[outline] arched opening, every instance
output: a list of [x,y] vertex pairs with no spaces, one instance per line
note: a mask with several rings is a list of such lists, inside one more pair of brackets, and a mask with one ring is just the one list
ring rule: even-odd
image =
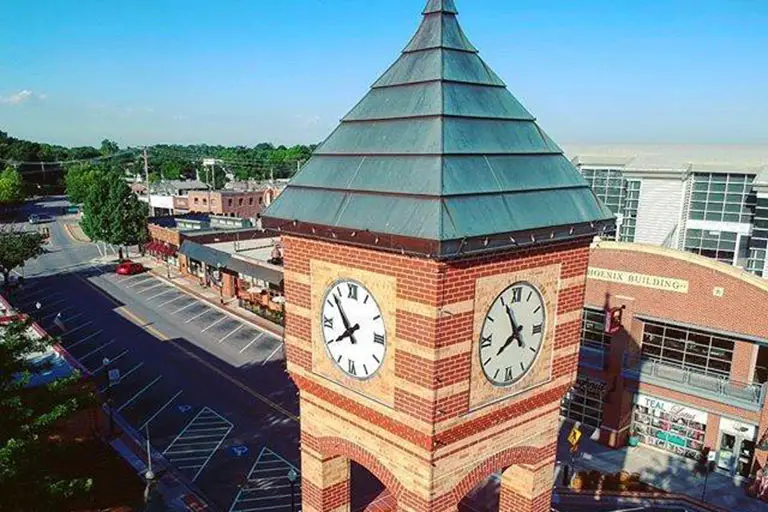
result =
[[367,510],[374,505],[379,505],[390,495],[385,486],[377,477],[363,466],[353,461],[350,464],[351,512],[362,512]]
[[479,482],[464,496],[459,505],[459,512],[495,512],[499,511],[501,472],[491,475]]

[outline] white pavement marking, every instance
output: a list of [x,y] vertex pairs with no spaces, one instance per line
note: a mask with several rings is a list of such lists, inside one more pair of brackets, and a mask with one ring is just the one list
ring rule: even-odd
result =
[[230,317],[226,315],[222,315],[222,318],[221,318],[208,326],[201,331],[202,332],[200,333],[205,332],[214,326],[228,318],[230,318]]
[[144,274],[135,274],[130,276],[124,277],[120,277],[118,278],[118,282],[122,284],[123,283],[136,278],[141,277],[146,277],[146,275]]
[[301,503],[301,486],[300,479],[294,486],[287,482],[286,474],[292,469],[300,476],[300,470],[282,457],[265,446],[259,454],[248,475],[246,483],[241,487],[228,512],[254,512],[271,511],[289,512],[291,508],[291,496],[294,495],[294,502]]
[[[70,310],[75,309],[75,306],[67,306],[65,308],[46,315],[40,318],[40,321],[43,321],[51,317],[53,317],[60,313],[62,313]],[[80,315],[81,315],[85,313],[80,313]]]
[[219,344],[223,343],[225,340],[231,336],[244,327],[244,326],[245,325],[241,324],[232,331],[218,341]]
[[[112,386],[114,387],[119,384],[126,378],[131,374],[141,367],[142,367],[144,363],[140,362],[134,367],[130,370],[124,374],[120,376],[120,378],[117,383],[113,384]],[[103,393],[107,389],[108,385],[99,389],[99,392]]]
[[[127,286],[126,285],[127,290],[129,288],[134,288],[139,285],[146,282],[150,281],[153,279],[150,277],[145,276],[143,277],[147,277],[147,278],[141,281],[138,281]],[[143,274],[138,274],[141,275]]]
[[160,286],[165,286],[165,284],[161,282],[158,283],[152,286],[145,288],[141,289],[143,290],[138,291],[138,294],[141,294],[147,291],[151,290]]
[[[62,320],[65,321],[71,322],[72,320],[80,318],[80,317],[85,315],[85,312],[81,312],[76,314],[75,315],[62,317]],[[58,314],[58,313],[59,312],[55,313]]]
[[[111,359],[109,364],[111,365],[128,353],[129,351],[126,349],[115,357]],[[91,371],[92,375],[97,373],[103,369],[105,365],[102,364],[97,368]]]
[[166,294],[170,292],[176,291],[175,288],[169,287],[168,290],[166,290],[160,293],[147,298],[146,300],[149,301]]
[[[180,470],[191,470],[195,471],[191,479],[194,483],[234,427],[232,423],[208,407],[204,407],[183,429],[163,452],[167,459]],[[200,439],[202,436],[186,436],[190,432],[196,432],[190,427],[205,422],[216,421],[220,426],[221,433],[212,433],[204,437],[211,441],[195,441],[188,438]],[[187,456],[190,454],[201,454],[193,457]],[[186,464],[192,461],[199,461],[194,464]],[[185,463],[179,466],[177,462]],[[185,457],[176,457],[183,454]]]
[[95,349],[82,356],[78,357],[78,359],[81,363],[84,359],[86,359],[92,355],[97,353],[107,347],[114,343],[115,340],[111,340],[105,344],[101,345]]
[[144,430],[149,423],[153,420],[177,398],[184,392],[181,389],[147,420],[139,427],[139,431]]
[[120,412],[133,402],[142,394],[163,377],[160,375],[135,394],[127,401],[117,409],[117,412]]
[[273,352],[260,364],[263,366],[275,355],[282,346],[283,344],[284,343],[280,342]]
[[188,296],[182,293],[181,292],[179,296],[175,298],[157,305],[158,308],[166,305],[176,301],[180,299]]
[[244,352],[258,340],[265,335],[264,333],[260,333],[243,348],[239,353],[243,353]]
[[53,307],[66,302],[70,299],[65,298],[63,298],[53,302],[45,302],[41,303],[42,308],[40,309],[46,310]]
[[[104,330],[99,330],[84,338],[76,342],[71,345],[66,345],[67,350],[70,350],[76,347],[98,335],[102,333],[103,331]],[[111,340],[108,344],[113,342],[115,340]]]
[[69,335],[80,330],[81,329],[90,325],[93,324],[93,321],[89,321],[82,324],[77,327],[77,328],[65,331],[65,335]]
[[185,323],[189,323],[198,318],[213,310],[211,310],[207,308],[204,308],[206,309],[202,312],[196,315],[185,321]]
[[192,302],[189,304],[177,310],[171,313],[174,314],[174,315],[191,307],[196,304],[201,304],[196,300],[192,299]]

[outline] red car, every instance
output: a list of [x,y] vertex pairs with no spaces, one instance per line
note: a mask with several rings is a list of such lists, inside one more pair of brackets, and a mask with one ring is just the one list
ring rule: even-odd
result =
[[120,275],[132,275],[142,273],[147,270],[142,264],[129,261],[124,261],[118,265],[116,269],[116,273]]

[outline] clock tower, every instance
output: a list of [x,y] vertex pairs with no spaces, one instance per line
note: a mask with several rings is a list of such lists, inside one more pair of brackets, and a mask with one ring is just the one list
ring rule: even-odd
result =
[[373,472],[396,500],[398,511],[454,511],[467,493],[494,473],[502,472],[500,510],[519,512],[549,511],[558,428],[559,402],[575,380],[589,247],[594,236],[613,226],[613,218],[569,161],[479,55],[460,28],[454,0],[428,0],[420,27],[397,60],[374,84],[264,214],[263,225],[283,235],[287,318],[285,344],[288,370],[300,390],[303,512],[348,512],[350,500],[350,460]]

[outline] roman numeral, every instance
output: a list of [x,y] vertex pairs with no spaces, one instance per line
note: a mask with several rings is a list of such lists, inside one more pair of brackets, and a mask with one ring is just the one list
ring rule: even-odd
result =
[[323,317],[323,324],[324,328],[328,328],[333,329],[334,321],[334,319],[333,318]]
[[358,286],[352,283],[348,283],[348,298],[355,300],[358,300]]
[[532,325],[532,333],[535,334],[541,334],[543,330],[543,324]]
[[348,359],[348,373],[356,376],[357,374],[356,372],[355,361],[350,359],[349,361]]
[[384,345],[384,335],[380,334],[374,333],[374,343]]
[[506,382],[512,381],[513,379],[512,367],[506,367],[505,370],[505,378],[504,378]]
[[492,335],[485,337],[481,335],[481,349],[490,348],[492,345]]
[[512,289],[512,297],[511,302],[513,303],[517,303],[521,301],[522,297],[522,291],[523,291],[522,287],[517,287]]

